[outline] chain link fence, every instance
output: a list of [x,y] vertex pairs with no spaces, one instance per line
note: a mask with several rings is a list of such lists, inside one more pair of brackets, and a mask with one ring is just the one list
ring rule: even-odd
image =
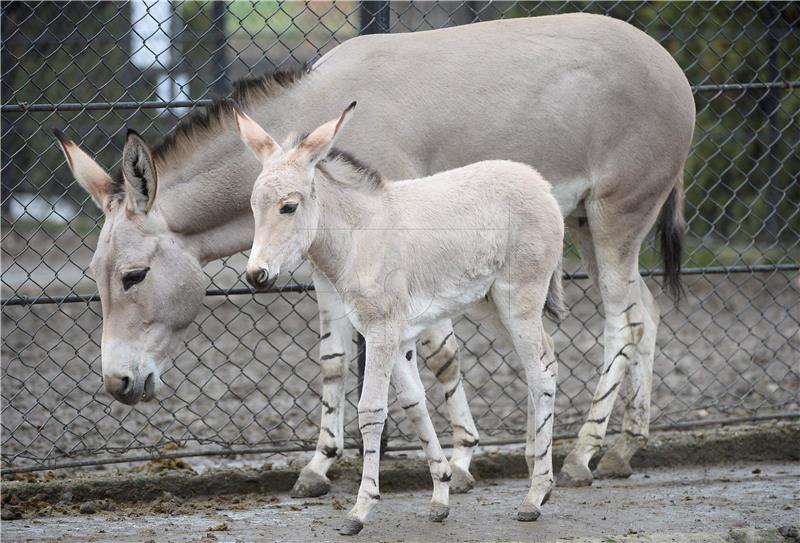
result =
[[[496,19],[584,11],[620,18],[648,32],[673,54],[693,85],[698,113],[694,148],[686,172],[686,214],[689,227],[684,280],[689,296],[677,306],[660,292],[655,246],[648,240],[641,255],[642,272],[662,307],[653,391],[653,428],[673,428],[733,420],[793,416],[800,414],[800,180],[800,5],[791,3],[507,2],[161,2],[2,2],[2,460],[4,473],[166,456],[313,450],[318,432],[321,379],[317,362],[318,324],[314,291],[298,286],[293,292],[253,294],[239,279],[245,260],[241,254],[206,266],[212,283],[203,310],[186,339],[186,347],[164,373],[161,400],[128,408],[102,392],[100,361],[101,311],[93,281],[85,276],[103,219],[72,177],[50,130],[68,127],[70,135],[110,170],[119,160],[126,127],[133,127],[153,143],[185,114],[225,94],[239,77],[306,65],[340,43],[362,32],[410,32]],[[479,324],[463,317],[456,322],[466,391],[483,443],[509,443],[525,439],[525,381],[518,363]],[[587,411],[602,362],[602,307],[574,252],[568,247],[565,262],[571,315],[554,333],[561,365],[555,432],[563,436],[575,433]],[[422,370],[435,423],[445,443],[450,440],[443,395],[426,369]],[[393,402],[388,423],[390,448],[416,447],[412,430]],[[345,444],[356,444],[357,376],[350,376]]]

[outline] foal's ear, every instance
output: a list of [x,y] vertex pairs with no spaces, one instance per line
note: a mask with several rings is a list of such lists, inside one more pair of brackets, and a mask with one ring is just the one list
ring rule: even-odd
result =
[[129,210],[136,213],[147,213],[154,203],[157,191],[157,173],[151,149],[137,132],[129,129],[124,143],[122,161],[122,171],[125,182],[126,203]]
[[234,111],[237,124],[241,139],[245,142],[255,155],[263,164],[281,151],[279,144],[257,123],[236,106],[234,106]]
[[105,212],[108,202],[115,191],[115,187],[111,176],[94,160],[63,133],[55,128],[53,132],[59,142],[73,176],[81,186],[85,190],[91,195],[95,203]]
[[296,147],[293,152],[295,158],[306,163],[311,166],[315,165],[318,161],[326,157],[333,145],[341,129],[348,120],[356,105],[355,101],[349,105],[339,117],[324,124],[319,127],[301,141]]

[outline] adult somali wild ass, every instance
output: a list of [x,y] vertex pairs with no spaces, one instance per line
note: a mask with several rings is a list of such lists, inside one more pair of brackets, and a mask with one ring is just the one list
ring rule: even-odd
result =
[[441,522],[449,513],[449,483],[452,473],[433,428],[413,351],[417,336],[442,319],[456,316],[476,304],[506,333],[524,366],[528,387],[527,457],[532,484],[517,516],[521,520],[535,520],[554,483],[551,450],[557,365],[552,345],[543,328],[542,317],[546,301],[554,314],[563,313],[560,265],[564,232],[563,217],[547,182],[531,166],[509,161],[484,161],[422,178],[385,183],[379,174],[332,148],[355,106],[355,102],[338,118],[324,124],[286,151],[244,113],[235,112],[241,136],[264,166],[254,185],[251,202],[255,223],[254,239],[247,266],[247,280],[256,288],[269,288],[282,270],[292,270],[306,257],[327,278],[340,295],[350,321],[366,340],[366,361],[363,390],[358,406],[358,420],[364,446],[362,477],[358,497],[341,530],[346,536],[358,533],[379,499],[379,442],[388,411],[388,390],[391,375],[403,409],[408,413],[426,454],[434,484],[430,518]]
[[[659,311],[637,270],[640,244],[660,213],[660,234],[667,284],[678,291],[682,227],[682,172],[692,139],[695,109],[691,90],[681,69],[657,42],[625,22],[586,13],[489,22],[419,33],[363,36],[349,40],[322,57],[304,76],[271,76],[238,84],[232,97],[280,141],[299,127],[313,128],[333,116],[328,104],[358,99],[361,112],[337,145],[345,151],[372,158],[376,169],[389,179],[416,178],[486,159],[510,159],[535,166],[551,184],[570,231],[603,298],[605,316],[603,367],[588,418],[563,469],[560,482],[590,484],[589,460],[603,442],[609,414],[620,391],[624,398],[624,431],[600,462],[598,472],[605,476],[630,474],[629,458],[647,441],[652,368]],[[251,247],[254,227],[248,199],[261,165],[241,142],[228,104],[220,103],[178,125],[174,133],[152,151],[133,133],[126,142],[120,175],[110,176],[71,141],[60,138],[75,177],[90,192],[106,216],[92,265],[103,308],[102,364],[106,389],[122,402],[136,403],[145,391],[151,396],[169,345],[177,343],[186,324],[198,313],[207,279],[201,265]],[[329,363],[332,353],[350,359],[352,328],[336,295],[320,294],[321,362],[323,378],[321,431],[315,456],[302,472],[294,495],[320,495],[330,487],[325,473],[342,451],[344,388],[340,377],[347,364]],[[419,351],[444,388],[453,429],[453,491],[462,471],[465,488],[470,482],[467,471],[477,437],[461,385],[456,343],[449,322],[437,324],[421,336]],[[321,277],[315,282],[322,294],[333,290]]]

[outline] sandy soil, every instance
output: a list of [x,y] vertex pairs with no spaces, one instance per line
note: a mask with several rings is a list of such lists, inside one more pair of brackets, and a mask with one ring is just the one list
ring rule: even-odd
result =
[[326,541],[549,541],[579,537],[605,537],[635,534],[639,536],[691,534],[703,541],[702,535],[746,528],[769,529],[800,524],[798,513],[800,494],[800,463],[743,463],[705,468],[687,467],[645,470],[627,480],[597,483],[589,489],[556,489],[541,518],[533,524],[514,521],[515,509],[525,496],[525,480],[497,480],[480,485],[468,495],[452,496],[450,517],[440,525],[426,520],[430,491],[386,493],[367,526],[357,538],[347,539],[336,532],[354,497],[356,487],[354,481],[336,483],[332,496],[309,500],[292,499],[284,494],[199,501],[181,500],[167,494],[150,504],[127,507],[100,503],[89,503],[50,511],[50,516],[7,521],[2,524],[3,541],[111,542],[140,541],[274,541],[287,542]]

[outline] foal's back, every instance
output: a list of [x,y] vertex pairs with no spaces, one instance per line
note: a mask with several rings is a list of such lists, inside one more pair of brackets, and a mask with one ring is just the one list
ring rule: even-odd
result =
[[465,306],[484,297],[497,275],[512,267],[521,268],[526,276],[518,278],[523,283],[532,275],[540,273],[547,283],[560,256],[563,242],[563,219],[549,183],[534,169],[524,164],[508,161],[485,161],[418,179],[387,183],[383,196],[387,212],[372,225],[386,235],[374,237],[375,229],[368,232],[375,249],[362,252],[364,256],[384,255],[385,262],[395,262],[399,268],[390,267],[393,274],[403,267],[409,279],[413,307],[426,310],[427,317],[434,319],[461,312]]

